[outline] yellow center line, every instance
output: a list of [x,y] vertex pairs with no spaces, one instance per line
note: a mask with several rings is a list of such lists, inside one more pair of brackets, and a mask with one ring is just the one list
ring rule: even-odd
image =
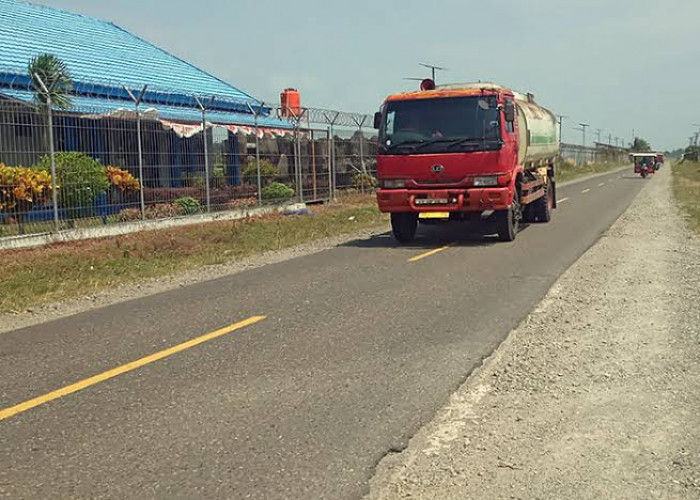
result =
[[416,262],[441,252],[451,247],[453,245],[452,243],[442,247],[432,250],[411,258],[407,261],[410,262]]
[[224,328],[212,332],[129,363],[117,367],[67,386],[0,411],[0,421],[7,419],[41,405],[74,393],[123,374],[168,357],[201,344],[264,320],[267,316],[254,316]]
[[582,194],[585,194],[591,191],[591,189],[584,189],[582,192]]
[[561,198],[563,199],[557,200],[557,202],[558,204],[563,203],[569,200],[569,198],[567,197],[565,198]]

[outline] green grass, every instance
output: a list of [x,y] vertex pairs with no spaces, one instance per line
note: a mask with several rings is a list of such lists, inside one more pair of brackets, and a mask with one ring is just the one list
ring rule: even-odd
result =
[[676,199],[679,204],[688,217],[688,223],[691,228],[697,232],[700,232],[700,163],[687,161],[672,163],[673,181],[673,192]]
[[557,164],[556,177],[557,182],[564,182],[576,179],[584,176],[608,172],[622,167],[626,164],[613,162],[605,163],[596,163],[577,165],[565,162],[560,162]]
[[0,312],[22,311],[32,306],[83,296],[120,285],[173,274],[205,266],[225,263],[270,250],[277,250],[326,237],[351,233],[360,229],[379,225],[388,219],[376,209],[376,203],[371,197],[359,197],[355,199],[347,199],[336,205],[312,208],[312,216],[268,216],[246,221],[215,222],[185,227],[147,231],[116,237],[65,243],[43,248],[0,252]]

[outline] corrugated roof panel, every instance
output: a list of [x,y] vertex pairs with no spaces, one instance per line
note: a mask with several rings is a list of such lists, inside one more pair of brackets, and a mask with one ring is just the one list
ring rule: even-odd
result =
[[17,0],[0,0],[0,71],[18,71],[26,74],[28,62],[35,56],[42,53],[54,54],[66,63],[75,81],[89,82],[139,88],[148,85],[154,89],[169,90],[180,93],[202,95],[216,95],[224,98],[256,101],[251,96],[190,64],[111,23],[53,8],[36,5]]

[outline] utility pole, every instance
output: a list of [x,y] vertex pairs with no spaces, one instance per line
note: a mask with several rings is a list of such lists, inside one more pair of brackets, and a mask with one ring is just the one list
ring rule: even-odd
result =
[[580,130],[582,133],[582,145],[585,149],[586,145],[586,128],[590,126],[589,124],[581,123],[579,123],[580,126],[581,127],[575,130]]
[[568,118],[568,116],[564,115],[557,115],[558,119],[559,131],[559,142],[560,148],[563,141],[562,134],[562,126],[563,120],[564,118]]
[[432,78],[433,82],[437,83],[436,78],[436,71],[447,71],[447,68],[437,66],[430,64],[423,63],[419,63],[419,65],[425,67],[429,69],[431,69]]
[[608,140],[608,144],[611,148],[612,144],[612,135],[613,134],[609,133]]
[[601,142],[601,137],[602,129],[596,129],[597,139],[597,143],[600,144]]

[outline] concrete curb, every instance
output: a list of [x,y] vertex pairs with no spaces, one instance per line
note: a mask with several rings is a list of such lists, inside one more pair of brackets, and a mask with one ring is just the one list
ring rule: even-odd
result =
[[61,242],[100,238],[123,235],[138,232],[184,226],[216,221],[238,220],[268,214],[302,210],[307,207],[303,202],[281,206],[260,207],[207,214],[202,214],[161,220],[133,222],[89,228],[75,229],[51,233],[43,233],[4,238],[0,239],[0,250],[7,250],[38,247]]

